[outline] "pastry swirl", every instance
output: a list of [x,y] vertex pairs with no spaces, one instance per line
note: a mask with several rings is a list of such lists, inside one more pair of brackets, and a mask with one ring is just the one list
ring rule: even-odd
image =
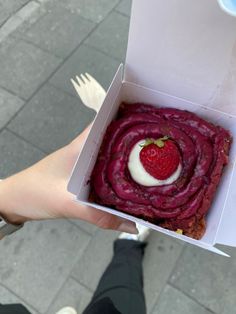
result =
[[[211,204],[224,167],[227,163],[230,146],[232,139],[228,131],[205,120],[190,112],[171,108],[158,108],[144,104],[122,104],[117,117],[108,127],[91,177],[91,196],[97,203],[102,204],[144,219],[163,227],[174,231],[181,229],[185,235],[198,239],[202,237],[205,231],[205,216]],[[137,183],[132,179],[127,165],[130,153],[136,143],[146,138],[157,138],[167,136],[176,144],[181,155],[181,173],[178,179],[171,184],[147,187]]]

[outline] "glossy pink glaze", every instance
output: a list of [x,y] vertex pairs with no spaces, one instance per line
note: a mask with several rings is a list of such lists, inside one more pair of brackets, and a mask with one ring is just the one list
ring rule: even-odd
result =
[[[190,112],[169,108],[156,108],[150,105],[142,104],[122,104],[116,120],[112,122],[108,128],[102,144],[98,158],[91,177],[92,195],[96,202],[113,207],[117,209],[145,219],[173,230],[183,229],[184,233],[193,237],[200,238],[192,230],[197,229],[197,225],[204,217],[210,206],[222,173],[223,167],[227,163],[230,144],[232,140],[228,131],[205,120]],[[127,167],[129,155],[134,145],[139,141],[146,138],[157,138],[168,135],[176,144],[181,152],[182,164],[182,171],[179,179],[170,185],[154,187],[143,187],[132,180]]]

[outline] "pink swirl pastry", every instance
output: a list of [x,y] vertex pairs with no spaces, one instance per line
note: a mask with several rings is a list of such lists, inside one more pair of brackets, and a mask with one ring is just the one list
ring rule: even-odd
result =
[[[116,120],[111,123],[107,129],[91,179],[91,198],[100,204],[105,205],[144,219],[163,227],[174,231],[178,231],[188,236],[198,239],[202,237],[205,231],[205,216],[210,206],[224,167],[227,163],[230,146],[232,139],[229,132],[222,128],[204,120],[191,112],[170,108],[158,108],[144,104],[122,104]],[[164,180],[159,180],[146,170],[140,159],[140,152],[146,144],[148,139],[149,143],[159,143],[161,139],[171,141],[171,146],[175,146],[180,157],[174,173]],[[168,156],[162,154],[159,159],[167,162]],[[168,171],[168,163],[160,168]],[[160,149],[166,144],[161,142]]]

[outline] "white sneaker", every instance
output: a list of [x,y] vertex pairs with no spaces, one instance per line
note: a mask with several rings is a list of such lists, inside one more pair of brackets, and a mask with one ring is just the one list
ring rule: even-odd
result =
[[136,224],[136,226],[139,232],[139,234],[137,235],[126,233],[124,232],[119,235],[118,239],[119,239],[133,240],[143,242],[146,240],[150,233],[150,229],[149,228],[139,224]]
[[56,313],[57,314],[77,314],[77,312],[74,308],[70,307],[65,307],[63,308]]

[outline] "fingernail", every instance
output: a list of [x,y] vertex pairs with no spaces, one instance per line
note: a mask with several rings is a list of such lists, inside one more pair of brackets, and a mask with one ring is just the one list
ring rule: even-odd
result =
[[137,228],[136,227],[135,223],[127,221],[123,222],[122,222],[118,229],[118,231],[134,234],[138,234],[139,233]]

